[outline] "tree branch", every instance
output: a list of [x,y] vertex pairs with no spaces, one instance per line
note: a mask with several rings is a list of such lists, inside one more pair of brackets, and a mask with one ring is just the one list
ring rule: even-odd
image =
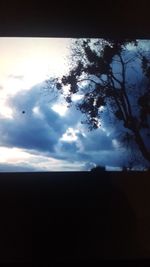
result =
[[122,66],[122,79],[123,79],[121,83],[122,85],[122,90],[124,94],[125,99],[127,104],[129,115],[131,118],[132,116],[131,106],[128,98],[128,97],[126,93],[125,78],[125,65],[121,55],[120,53],[119,56]]
[[131,58],[125,62],[124,63],[126,66],[130,61],[134,61],[132,60],[138,57],[135,56]]
[[118,96],[116,94],[116,90],[113,79],[112,78],[111,76],[110,79],[110,80],[112,84],[112,88],[115,90],[113,90],[115,95],[114,98],[115,101],[118,108],[122,115],[124,123],[125,121],[126,123],[126,113],[125,115],[122,109],[118,100]]
[[121,86],[122,86],[122,85],[121,81],[116,78],[112,72],[111,71],[111,75],[114,80]]
[[97,85],[99,85],[101,84],[97,82],[90,78],[84,78],[80,80],[77,80],[77,82],[89,81],[92,82]]

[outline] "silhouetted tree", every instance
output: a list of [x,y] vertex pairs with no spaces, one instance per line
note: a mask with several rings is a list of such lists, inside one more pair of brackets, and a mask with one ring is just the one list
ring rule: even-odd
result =
[[106,108],[108,109],[115,120],[120,121],[124,130],[122,136],[122,143],[127,138],[136,144],[144,159],[150,162],[150,153],[145,142],[145,137],[143,137],[143,131],[145,132],[146,138],[150,138],[150,125],[149,121],[150,111],[150,51],[145,51],[139,47],[139,41],[133,40],[85,39],[76,39],[72,48],[72,55],[71,66],[69,74],[61,78],[56,80],[57,89],[62,93],[64,93],[64,88],[68,89],[68,94],[65,90],[65,99],[70,105],[72,102],[72,94],[81,94],[82,98],[77,105],[77,108],[86,115],[86,120],[82,123],[87,123],[90,130],[100,128],[100,119]]

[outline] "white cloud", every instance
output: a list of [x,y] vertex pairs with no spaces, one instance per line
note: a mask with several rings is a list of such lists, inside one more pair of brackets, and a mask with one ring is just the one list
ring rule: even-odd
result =
[[24,171],[27,169],[28,172],[29,170],[36,171],[62,171],[75,170],[73,171],[81,170],[85,164],[84,162],[79,162],[77,161],[73,163],[68,160],[64,160],[56,159],[52,157],[33,153],[30,151],[25,150],[14,147],[15,148],[0,147],[0,171],[6,171],[4,172],[11,171]]
[[60,139],[60,141],[72,142],[77,141],[78,138],[77,133],[79,133],[79,130],[76,130],[70,127],[66,130],[66,131],[62,136]]
[[67,104],[66,103],[60,104],[62,103],[56,103],[58,104],[54,104],[52,107],[52,111],[53,110],[61,116],[65,116],[68,109]]

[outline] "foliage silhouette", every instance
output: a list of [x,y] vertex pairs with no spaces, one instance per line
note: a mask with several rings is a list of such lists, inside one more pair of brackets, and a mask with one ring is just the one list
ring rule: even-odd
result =
[[72,102],[72,94],[81,94],[82,98],[77,105],[77,108],[84,114],[86,119],[82,122],[88,124],[90,130],[96,129],[100,127],[100,118],[102,118],[105,110],[109,110],[113,119],[121,124],[123,129],[123,132],[120,140],[123,145],[130,142],[134,143],[139,154],[141,154],[147,163],[150,164],[150,153],[145,142],[145,137],[142,136],[144,131],[146,138],[150,137],[150,89],[150,51],[145,51],[140,48],[138,40],[126,40],[92,39],[78,39],[74,41],[72,48],[72,55],[71,66],[69,74],[61,78],[56,79],[56,88],[62,93],[64,93],[64,88],[68,87],[68,94],[64,97],[70,106]]

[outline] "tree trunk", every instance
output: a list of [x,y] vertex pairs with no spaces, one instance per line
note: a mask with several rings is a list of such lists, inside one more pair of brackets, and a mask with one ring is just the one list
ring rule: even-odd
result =
[[135,140],[144,158],[150,163],[150,153],[146,147],[144,142],[139,131],[137,130],[134,131],[135,139]]

